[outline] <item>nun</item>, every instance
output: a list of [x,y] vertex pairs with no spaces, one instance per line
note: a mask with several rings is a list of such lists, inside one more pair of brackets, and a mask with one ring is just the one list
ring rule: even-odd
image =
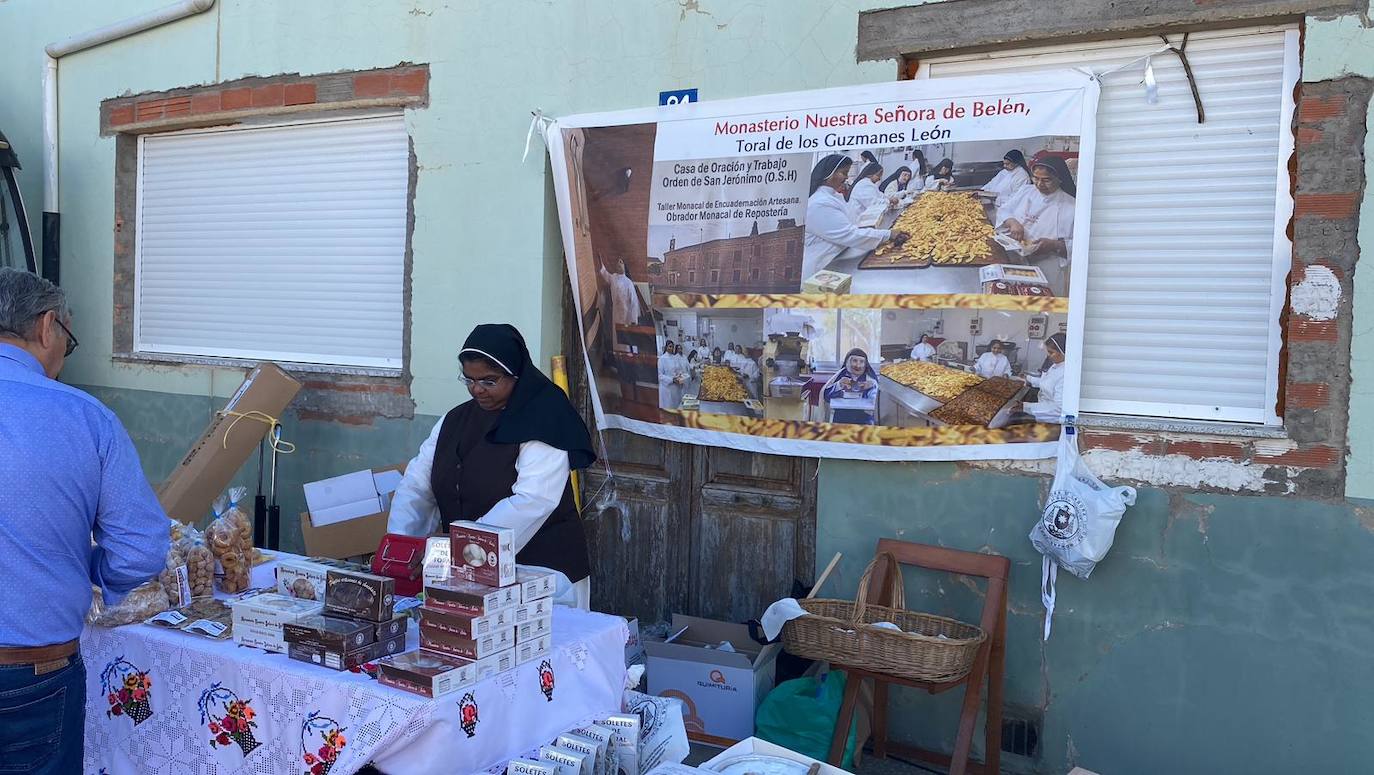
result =
[[914,188],[912,184],[913,174],[911,169],[906,166],[901,166],[892,174],[882,180],[878,187],[881,193],[891,198],[899,197],[907,192],[909,188]]
[[[848,352],[840,369],[828,380],[821,393],[827,402],[840,398],[861,398],[872,402],[875,409],[878,390],[878,377],[871,365],[865,351],[859,348],[854,348]],[[843,408],[832,409],[831,423],[873,425],[876,421],[874,410]]]
[[813,168],[806,214],[805,233],[801,279],[806,280],[838,258],[860,258],[890,239],[899,245],[906,240],[906,233],[894,230],[858,227],[850,215],[849,206],[842,193],[852,161],[842,154],[831,154],[822,158]]
[[946,191],[954,186],[953,174],[954,164],[951,158],[945,158],[938,163],[926,181],[924,188],[928,191]]
[[884,200],[884,196],[877,183],[882,177],[883,169],[880,164],[870,163],[863,168],[848,197],[851,218],[856,224],[865,212],[875,204]]
[[995,204],[999,206],[1007,201],[1030,181],[1030,171],[1023,153],[1019,150],[1013,148],[1005,154],[1002,161],[1002,168],[982,190],[995,195]]
[[986,379],[996,377],[1006,377],[1010,375],[1011,369],[1009,360],[1003,352],[1003,343],[998,340],[992,340],[988,350],[979,356],[974,365],[974,370],[977,375]]
[[1030,256],[1041,254],[1056,254],[1067,257],[1072,247],[1076,187],[1066,163],[1057,156],[1047,156],[1031,165],[1030,186],[1023,186],[998,208],[997,217],[998,228],[1014,239],[1025,244],[1024,254]]
[[668,340],[665,345],[663,353],[658,358],[658,372],[660,407],[664,409],[677,410],[681,407],[686,385],[688,378],[686,361],[680,354],[675,342]]
[[587,542],[573,496],[569,471],[590,467],[596,460],[587,427],[562,390],[534,365],[523,337],[512,325],[483,323],[471,332],[459,353],[463,379],[472,398],[448,412],[434,428],[408,466],[393,499],[387,528],[390,533],[421,537],[445,534],[453,521],[467,520],[514,530],[518,563],[553,570],[557,578],[556,602],[587,609],[590,601],[590,568]]
[[1028,376],[1027,381],[1039,390],[1038,401],[1023,404],[1023,411],[1032,416],[1039,422],[1054,423],[1062,423],[1066,353],[1066,334],[1057,333],[1045,339],[1044,348],[1051,365],[1038,376]]
[[934,358],[936,351],[934,347],[928,341],[930,335],[922,334],[913,348],[910,355],[912,360],[924,362],[931,362]]

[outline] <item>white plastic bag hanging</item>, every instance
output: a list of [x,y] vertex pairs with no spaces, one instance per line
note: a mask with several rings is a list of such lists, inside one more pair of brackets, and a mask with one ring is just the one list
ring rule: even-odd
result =
[[1090,471],[1079,455],[1073,417],[1068,416],[1061,433],[1055,477],[1041,517],[1029,533],[1030,541],[1042,555],[1042,601],[1046,610],[1044,636],[1048,641],[1055,604],[1057,569],[1061,566],[1076,576],[1087,579],[1096,565],[1111,548],[1116,529],[1127,507],[1134,504],[1137,492],[1131,487],[1109,487]]

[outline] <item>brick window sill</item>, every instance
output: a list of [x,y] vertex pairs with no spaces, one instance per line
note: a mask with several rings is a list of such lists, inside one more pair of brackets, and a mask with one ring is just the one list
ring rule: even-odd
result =
[[1265,426],[1248,424],[1175,419],[1151,417],[1084,413],[1079,416],[1078,424],[1088,430],[1119,430],[1192,435],[1221,436],[1254,439],[1288,439],[1287,430],[1281,426]]
[[[134,352],[130,353],[115,353],[111,360],[116,363],[143,365],[192,366],[233,369],[250,369],[259,364],[260,360]],[[293,373],[400,379],[404,376],[402,370],[301,363],[277,362],[280,367]]]

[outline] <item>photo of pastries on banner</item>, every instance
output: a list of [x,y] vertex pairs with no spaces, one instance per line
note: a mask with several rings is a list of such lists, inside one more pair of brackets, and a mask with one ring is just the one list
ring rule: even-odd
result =
[[765,364],[764,309],[690,310],[665,309],[655,311],[659,347],[658,364],[658,384],[660,408],[670,411],[688,411],[756,418],[764,418],[763,383],[766,372]]
[[659,395],[662,409],[793,421],[915,428],[975,426],[994,430],[1025,423],[1058,423],[1063,413],[1064,364],[1069,347],[1066,314],[967,309],[909,310],[834,309],[694,310],[655,310],[659,346]]
[[982,293],[1053,297],[1068,297],[1075,204],[1078,137],[1038,137],[1013,140],[941,143],[916,147],[856,149],[810,156],[801,291],[813,293],[896,294],[949,294]]

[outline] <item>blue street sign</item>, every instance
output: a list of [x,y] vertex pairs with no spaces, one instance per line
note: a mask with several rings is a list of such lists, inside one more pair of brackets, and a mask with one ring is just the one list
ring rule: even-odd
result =
[[698,91],[695,87],[690,89],[685,89],[666,91],[661,91],[659,97],[659,106],[668,106],[695,102],[699,102]]

